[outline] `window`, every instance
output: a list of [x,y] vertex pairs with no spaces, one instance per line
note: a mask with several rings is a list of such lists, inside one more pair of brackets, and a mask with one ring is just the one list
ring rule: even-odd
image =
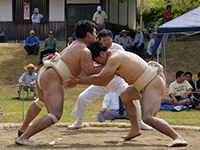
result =
[[[31,22],[31,16],[34,10],[34,8],[38,8],[40,13],[43,15],[43,20],[42,18],[41,23],[44,23],[48,21],[49,19],[49,0],[13,0],[13,21],[18,22]],[[30,5],[30,19],[28,20],[24,20],[24,3],[29,3]]]

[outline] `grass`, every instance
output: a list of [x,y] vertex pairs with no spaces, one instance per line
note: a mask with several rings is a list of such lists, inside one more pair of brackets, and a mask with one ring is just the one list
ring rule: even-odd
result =
[[[17,85],[19,77],[26,71],[22,68],[27,64],[32,63],[36,65],[39,61],[38,56],[34,55],[27,56],[22,43],[0,43],[0,76],[1,74],[0,83],[0,105],[3,111],[3,115],[0,116],[0,123],[22,123],[22,107],[23,102],[20,100],[12,100],[13,97],[17,96]],[[200,45],[199,40],[199,35],[194,36],[177,36],[177,42],[171,42],[171,39],[168,41],[166,50],[167,72],[167,88],[169,85],[169,83],[175,80],[175,74],[177,70],[189,71],[193,73],[195,82],[197,79],[196,75],[200,70],[198,70],[200,55],[199,49]],[[173,125],[185,125],[198,126],[200,125],[200,121],[198,117],[196,117],[200,115],[200,111],[194,110],[178,112],[164,111],[158,111],[157,117],[165,119],[169,123]],[[77,99],[80,93],[85,90],[89,86],[83,85],[78,85],[76,88],[70,89],[64,92],[65,96],[65,99],[63,115],[59,122],[67,122],[72,123],[77,119],[71,116],[71,113],[75,105]],[[84,122],[96,122],[96,116],[97,112],[101,109],[103,96],[100,96],[97,100],[89,104],[84,117]],[[31,100],[24,100],[24,116],[28,108],[33,101]],[[46,115],[46,109],[43,109],[36,119],[42,116]],[[64,49],[65,44],[59,44],[59,49]],[[151,59],[147,56],[146,61],[148,61]],[[83,72],[80,76],[84,76]],[[39,68],[42,66],[38,66]],[[24,95],[26,94],[24,91]]]

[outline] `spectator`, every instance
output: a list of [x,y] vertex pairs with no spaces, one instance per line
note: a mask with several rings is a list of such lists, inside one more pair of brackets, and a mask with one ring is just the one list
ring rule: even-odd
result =
[[35,92],[34,93],[33,99],[36,100],[36,96],[37,92],[36,83],[35,85],[36,76],[37,74],[33,71],[38,69],[37,68],[37,67],[32,64],[28,64],[30,65],[24,66],[25,71],[26,70],[28,71],[24,73],[23,73],[19,80],[18,90],[17,93],[18,91],[18,96],[13,98],[14,99],[20,99],[22,89],[26,91],[30,94],[29,92],[31,91]]
[[[50,31],[48,35],[50,37],[46,39],[45,38],[44,46],[43,44],[43,48],[40,52],[40,56],[39,54],[40,60],[38,64],[38,65],[42,64],[42,60],[44,55],[48,53],[52,53],[59,52],[58,49],[58,43],[57,39],[53,37],[54,35],[53,36],[53,31]],[[45,51],[46,46],[47,48]]]
[[[173,16],[171,12],[171,5],[167,5],[166,10],[163,14],[163,18],[164,22],[165,23],[173,19]],[[176,39],[175,34],[171,33],[173,34],[169,34],[169,38],[171,36],[172,37],[172,41],[174,41],[175,43]]]
[[116,34],[114,37],[113,42],[115,43],[119,43],[119,40],[121,36],[120,34]]
[[196,83],[198,92],[198,97],[200,94],[200,71],[197,75],[198,79]]
[[36,56],[39,50],[39,46],[40,42],[38,38],[38,37],[35,36],[35,34],[34,30],[32,30],[30,31],[30,35],[26,40],[26,42],[24,48],[27,52],[27,56],[28,56],[33,53],[34,53]]
[[136,35],[135,36],[133,43],[131,47],[127,49],[127,51],[134,52],[137,50],[138,53],[141,58],[143,58],[142,55],[142,50],[144,47],[144,37],[142,31],[141,33],[141,28],[139,27],[138,26],[135,30]]
[[[97,122],[105,122],[105,120],[110,120],[118,118],[121,119],[129,119],[127,114],[125,110],[122,102],[121,101],[120,97],[116,94],[112,92],[106,94],[103,101],[103,105],[101,110],[97,113]],[[152,127],[151,127],[146,124],[141,120],[141,111],[137,111],[137,115],[139,127],[146,130],[152,129]],[[137,106],[136,105],[137,109],[141,109],[141,108],[139,100],[138,100],[134,102]],[[111,109],[109,110],[106,109],[110,106]],[[139,112],[140,114],[138,114]]]
[[68,44],[67,42],[66,47],[70,45],[73,41],[73,38],[71,37],[68,38]]
[[189,82],[192,87],[192,91],[196,91],[197,89],[195,81],[192,80],[192,73],[190,72],[186,72],[185,75],[185,79]]
[[99,33],[101,30],[106,28],[105,24],[106,22],[107,16],[105,12],[105,11],[102,10],[101,6],[98,6],[97,9],[98,10],[94,13],[92,21],[93,19],[94,23],[94,25],[95,23],[98,31]]
[[[152,55],[152,52],[155,41],[155,37],[157,36],[157,32],[154,32],[150,34],[150,37],[151,39],[148,44],[147,49],[147,53],[150,55]],[[161,47],[161,43],[159,46],[159,53],[160,55]]]
[[4,30],[3,32],[0,26],[0,42],[5,42],[4,37]]
[[191,102],[190,98],[188,97],[192,90],[192,87],[187,80],[185,80],[184,72],[182,71],[178,71],[176,74],[176,80],[170,84],[169,91],[169,96],[168,96],[164,98],[164,102],[167,104],[163,106],[165,107],[171,106],[185,105],[189,105]]
[[130,36],[127,36],[127,33],[130,31],[126,31],[124,28],[119,34],[123,35],[122,36],[119,40],[119,44],[126,50],[132,45],[132,40]]
[[37,8],[35,8],[31,17],[32,21],[32,28],[36,33],[36,34],[40,39],[40,21],[43,17],[43,15],[39,13],[39,9]]
[[71,37],[74,39],[72,40],[76,40],[76,36],[75,32],[74,32]]

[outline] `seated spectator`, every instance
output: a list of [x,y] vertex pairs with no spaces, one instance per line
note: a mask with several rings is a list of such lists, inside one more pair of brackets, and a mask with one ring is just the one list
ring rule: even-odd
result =
[[195,92],[197,89],[195,81],[192,80],[192,73],[190,72],[186,72],[185,75],[185,79],[189,82],[192,87],[192,91]]
[[200,71],[197,75],[198,79],[196,83],[198,92],[198,97],[200,94]]
[[192,102],[191,101],[189,97],[189,95],[192,91],[192,87],[187,80],[185,80],[184,72],[182,71],[178,71],[176,74],[176,80],[170,84],[169,89],[169,96],[168,96],[164,98],[164,102],[167,104],[163,106],[165,107],[169,107],[181,105],[188,105]]
[[113,42],[118,43],[119,43],[119,40],[121,36],[122,35],[118,34],[114,36]]
[[142,55],[142,50],[144,47],[144,37],[140,27],[137,27],[135,30],[135,34],[136,32],[135,37],[133,43],[131,47],[127,49],[127,51],[134,52],[137,50],[138,54],[141,58],[143,58]]
[[37,100],[36,99],[37,90],[35,82],[37,73],[34,72],[34,70],[37,70],[37,67],[32,64],[28,64],[30,65],[24,66],[25,71],[26,70],[28,71],[24,73],[23,73],[19,80],[18,90],[17,93],[18,91],[18,96],[13,98],[14,99],[20,99],[22,89],[26,91],[30,94],[30,91],[33,91],[34,93],[33,100]]
[[70,45],[73,41],[73,38],[71,37],[68,38],[68,44],[67,42],[66,47]]
[[123,36],[119,38],[119,43],[126,51],[132,44],[132,40],[130,36],[127,36],[127,33],[130,32],[123,29],[119,34],[120,34]]
[[72,40],[76,40],[76,36],[75,32],[74,32],[71,37],[74,39]]
[[[43,48],[40,52],[39,59],[40,57],[40,61],[39,61],[38,65],[42,64],[42,60],[44,55],[48,53],[52,53],[59,52],[58,49],[58,43],[57,39],[52,36],[54,36],[53,31],[50,31],[48,35],[49,37],[50,38],[46,38],[44,43]],[[45,49],[46,47],[46,51]]]
[[[103,101],[103,105],[101,110],[97,113],[97,122],[105,122],[105,120],[110,120],[115,118],[124,119],[128,119],[128,116],[125,110],[122,102],[119,96],[116,94],[112,92],[111,92],[107,94],[106,94]],[[134,101],[135,104],[138,110],[137,112],[138,122],[140,128],[145,130],[149,130],[153,128],[144,123],[141,119],[141,108],[139,100],[136,101]],[[106,109],[110,106],[111,109],[109,110]]]
[[[151,39],[148,44],[147,49],[147,53],[150,55],[152,55],[152,51],[154,46],[155,40],[156,35],[157,37],[157,32],[153,32],[155,33],[151,33],[150,36]],[[159,49],[159,53],[157,54],[160,54],[161,48],[161,43],[158,48]]]
[[5,42],[4,37],[4,33],[1,28],[0,26],[0,42]]
[[33,30],[30,31],[30,35],[26,40],[26,42],[24,48],[27,52],[27,56],[28,56],[33,53],[34,53],[36,56],[39,50],[39,46],[40,42],[38,38],[38,37],[35,36],[35,31]]

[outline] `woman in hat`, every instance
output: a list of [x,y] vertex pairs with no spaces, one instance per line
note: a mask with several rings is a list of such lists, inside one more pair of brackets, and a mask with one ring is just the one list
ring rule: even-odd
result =
[[19,80],[18,90],[17,93],[18,91],[18,96],[13,98],[14,99],[20,99],[22,89],[28,92],[29,92],[29,90],[34,92],[33,100],[36,100],[37,89],[35,85],[35,81],[37,73],[34,72],[34,70],[37,70],[37,67],[32,64],[28,64],[27,66],[24,66],[24,69],[28,71],[24,73],[23,73]]
[[127,33],[130,31],[126,31],[124,28],[119,34],[123,35],[122,36],[119,40],[119,44],[126,50],[132,45],[132,40],[130,36],[127,36]]

